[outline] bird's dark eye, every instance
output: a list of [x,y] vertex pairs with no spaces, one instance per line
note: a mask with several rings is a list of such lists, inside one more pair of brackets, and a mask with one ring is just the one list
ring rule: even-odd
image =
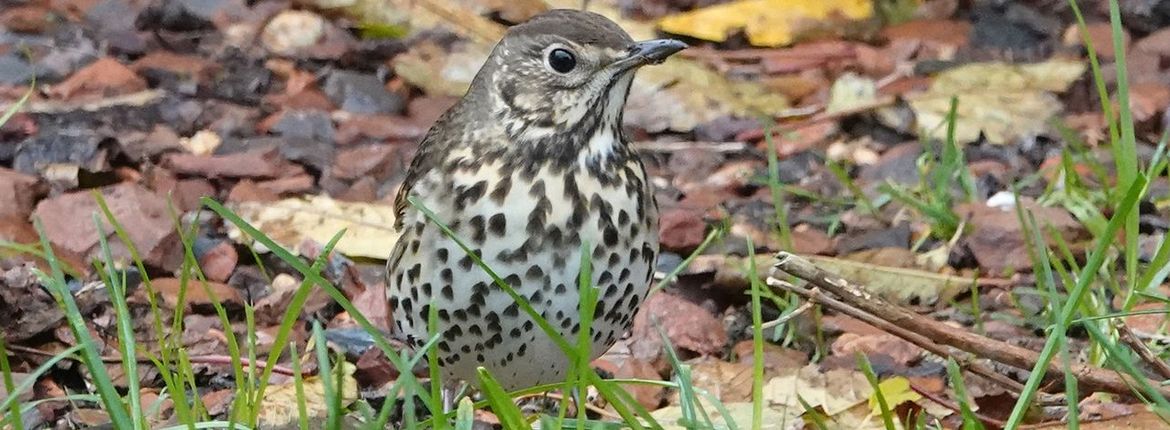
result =
[[549,66],[555,71],[563,74],[568,73],[574,69],[577,63],[576,59],[573,53],[568,50],[560,48],[558,48],[549,52],[547,61]]

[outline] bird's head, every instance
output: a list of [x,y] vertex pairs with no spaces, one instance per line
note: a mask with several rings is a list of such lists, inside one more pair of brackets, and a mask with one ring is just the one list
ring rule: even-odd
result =
[[490,99],[491,103],[483,107],[490,109],[503,124],[513,143],[545,141],[552,136],[590,136],[598,132],[612,132],[615,139],[619,136],[623,109],[635,71],[642,66],[661,62],[687,45],[677,40],[663,39],[636,42],[618,25],[600,14],[559,8],[537,16],[525,23],[512,27],[494,50],[472,85],[472,93],[478,92]]

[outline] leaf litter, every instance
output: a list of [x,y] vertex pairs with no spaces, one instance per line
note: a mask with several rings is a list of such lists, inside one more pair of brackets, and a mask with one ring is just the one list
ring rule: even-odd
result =
[[[1013,194],[1044,229],[1042,235],[1067,263],[1082,263],[1095,218],[1111,210],[1098,189],[1111,182],[1108,128],[1088,72],[1082,36],[1064,9],[1048,1],[989,6],[946,1],[774,0],[628,2],[605,0],[586,3],[640,39],[669,35],[688,38],[692,49],[638,75],[625,116],[629,135],[644,155],[664,215],[658,277],[665,287],[647,300],[633,330],[596,364],[617,376],[667,381],[676,376],[664,352],[672,347],[691,368],[696,384],[724,403],[722,410],[702,395],[698,400],[718,427],[726,417],[744,427],[752,416],[748,255],[756,254],[757,276],[764,277],[787,235],[821,267],[867,287],[869,292],[945,321],[957,330],[984,331],[1034,345],[1043,314],[1024,229],[1002,193]],[[155,339],[165,333],[148,332],[152,290],[164,312],[184,312],[179,340],[197,362],[199,392],[213,418],[226,418],[233,393],[226,335],[245,333],[243,305],[253,306],[262,349],[267,347],[302,277],[240,231],[201,207],[201,197],[227,201],[237,214],[308,262],[338,231],[347,230],[321,271],[378,327],[391,328],[381,269],[394,241],[392,200],[423,132],[466,88],[505,27],[553,7],[581,7],[579,1],[296,1],[295,5],[231,1],[138,3],[35,0],[0,9],[0,106],[23,108],[0,127],[0,240],[35,245],[34,219],[42,223],[95,333],[113,333],[113,306],[92,262],[100,256],[93,215],[105,220],[91,194],[99,191],[127,233],[127,244],[102,220],[120,277],[126,279],[137,338]],[[809,424],[815,411],[837,428],[882,428],[872,386],[856,367],[856,354],[865,355],[880,376],[879,390],[899,415],[917,409],[953,428],[960,423],[954,391],[936,357],[866,322],[781,297],[765,297],[765,423]],[[12,246],[0,249],[0,323],[17,375],[29,373],[48,356],[77,343],[33,271],[45,262]],[[1125,35],[1140,161],[1149,165],[1166,125],[1169,22],[1125,8]],[[385,383],[397,375],[368,336],[321,291],[313,291],[290,338],[305,352],[305,322],[321,320],[331,333],[330,346],[345,353],[346,402],[385,401]],[[1082,392],[1082,428],[1150,428],[1157,419],[1129,397]],[[1117,107],[1115,58],[1106,11],[1087,8],[1090,41],[1102,60],[1110,106]],[[1154,247],[1169,228],[1165,177],[1156,174],[1136,234]],[[223,328],[202,285],[176,271],[184,255],[170,208],[193,237],[192,250],[232,325]],[[963,226],[955,238],[938,238],[931,213],[886,191],[892,187],[941,201]],[[664,425],[676,425],[683,412],[677,390],[628,386]],[[58,421],[98,425],[110,420],[101,410],[61,405],[36,409],[33,428]],[[264,399],[266,424],[289,425],[296,398],[287,379],[276,379]],[[992,424],[1003,414],[1002,388],[968,373],[972,406]],[[932,183],[947,143],[956,145],[972,178],[971,187]],[[86,383],[91,376],[72,368],[39,377],[35,401]],[[1164,337],[1162,315],[1125,318],[1150,343]],[[307,376],[309,410],[321,412],[320,380]],[[115,338],[101,348],[124,389]],[[1054,413],[1037,416],[1037,428],[1064,428],[1067,417]],[[159,395],[157,373],[139,372],[145,395]],[[952,100],[957,100],[954,142],[946,142]],[[1165,306],[1147,301],[1131,309],[1158,313]],[[173,402],[150,419],[174,419]],[[129,245],[142,257],[146,274],[133,264]],[[1150,293],[1164,297],[1168,288],[1155,284]],[[1155,262],[1153,249],[1138,264]]]

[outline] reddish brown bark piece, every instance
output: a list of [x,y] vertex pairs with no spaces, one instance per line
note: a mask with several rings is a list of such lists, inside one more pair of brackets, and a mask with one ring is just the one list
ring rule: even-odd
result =
[[[168,270],[177,268],[182,258],[182,247],[168,211],[165,199],[137,184],[123,183],[103,188],[100,191],[115,219],[122,225],[127,227],[126,232],[139,254],[147,265]],[[93,214],[97,214],[116,260],[129,261],[130,254],[115,234],[113,227],[106,219],[90,191],[79,191],[58,196],[41,201],[37,206],[33,216],[40,219],[51,243],[62,251],[86,260],[100,257],[98,230],[93,219]]]
[[79,70],[66,80],[52,87],[48,92],[52,96],[64,99],[71,99],[77,97],[84,97],[101,98],[118,95],[123,95],[145,90],[148,86],[145,80],[128,67],[109,57],[99,59],[93,63]]
[[728,341],[726,330],[721,321],[702,307],[685,299],[672,294],[660,292],[652,295],[642,304],[642,308],[635,318],[632,331],[631,351],[636,358],[655,364],[664,354],[663,338],[659,335],[658,326],[664,331],[668,340],[676,350],[687,351],[691,353],[683,355],[713,355],[722,352]]
[[32,211],[37,197],[43,193],[43,189],[40,185],[38,178],[12,170],[0,167],[0,217],[15,217],[20,218],[27,217]]

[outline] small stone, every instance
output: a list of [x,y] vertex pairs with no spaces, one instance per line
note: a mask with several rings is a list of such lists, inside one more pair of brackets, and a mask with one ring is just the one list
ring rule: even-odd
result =
[[207,130],[202,130],[187,138],[183,138],[179,140],[179,144],[193,154],[198,155],[209,155],[215,152],[215,150],[222,143],[222,139],[214,132]]
[[91,130],[75,128],[47,130],[25,140],[19,145],[13,163],[13,169],[27,174],[44,175],[46,170],[55,165],[71,165],[92,172],[106,171],[109,167],[107,150],[103,144],[103,137]]
[[324,19],[319,15],[308,11],[298,10],[285,10],[270,20],[263,30],[261,40],[267,49],[282,55],[291,55],[302,49],[307,48],[317,43],[324,36],[326,24]]
[[401,97],[388,91],[382,81],[376,75],[343,70],[338,70],[331,73],[327,79],[323,90],[330,99],[344,111],[360,114],[400,114],[406,105]]
[[663,292],[650,295],[641,307],[641,311],[635,316],[631,335],[632,339],[630,347],[634,357],[653,364],[657,367],[662,356],[664,345],[654,321],[662,327],[674,348],[690,353],[686,356],[719,354],[726,346],[728,339],[725,327],[721,321],[702,307],[674,294]]
[[684,208],[664,209],[660,216],[660,226],[659,230],[660,242],[663,249],[684,254],[688,254],[701,244],[706,235],[707,226],[703,219],[703,212],[697,210]]
[[203,253],[199,257],[199,264],[205,276],[210,280],[217,282],[227,282],[233,272],[238,262],[238,254],[234,246],[228,241],[220,241],[214,246]]

